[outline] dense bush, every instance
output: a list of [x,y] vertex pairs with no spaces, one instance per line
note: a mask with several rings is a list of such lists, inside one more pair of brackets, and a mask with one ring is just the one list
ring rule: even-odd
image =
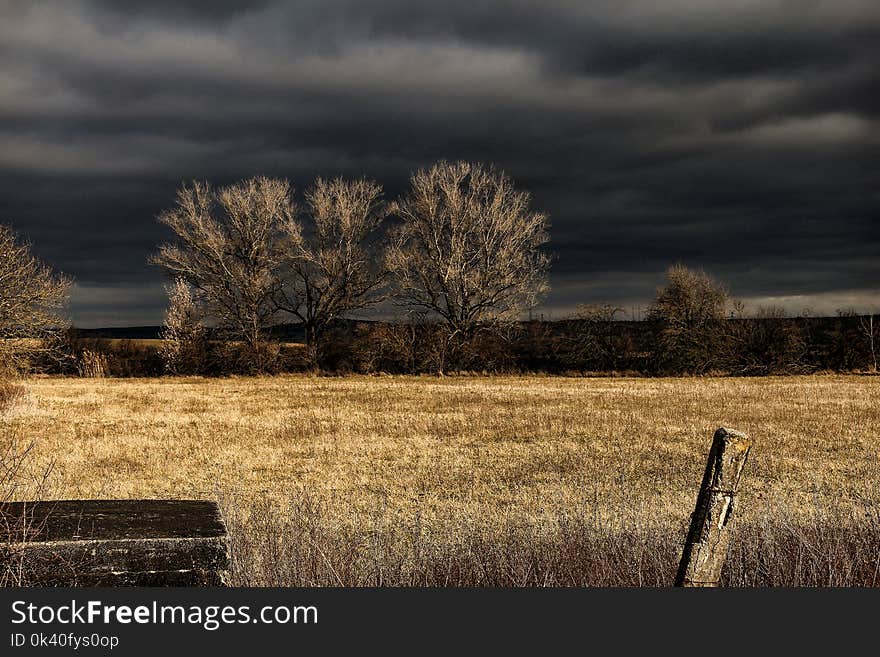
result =
[[648,318],[653,329],[655,346],[654,357],[660,371],[675,374],[693,373],[700,374],[717,370],[723,367],[727,349],[728,337],[724,320],[730,305],[730,297],[725,287],[703,272],[691,270],[680,264],[667,269],[665,286],[658,289],[657,295],[648,312]]

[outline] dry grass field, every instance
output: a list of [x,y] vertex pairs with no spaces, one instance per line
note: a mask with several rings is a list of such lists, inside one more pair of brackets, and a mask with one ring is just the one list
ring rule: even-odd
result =
[[738,511],[738,531],[726,577],[731,584],[874,584],[880,561],[880,378],[864,376],[666,379],[501,377],[327,377],[288,376],[259,378],[133,380],[53,378],[26,381],[27,396],[0,417],[0,430],[22,442],[35,442],[28,467],[35,473],[52,464],[48,493],[53,498],[220,497],[234,537],[237,584],[665,584],[670,580],[713,430],[722,424],[751,433],[754,443]]

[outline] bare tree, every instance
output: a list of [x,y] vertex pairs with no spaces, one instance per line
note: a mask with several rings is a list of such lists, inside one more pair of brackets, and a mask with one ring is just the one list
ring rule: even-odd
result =
[[72,281],[64,275],[59,274],[32,253],[30,244],[18,237],[9,227],[0,226],[0,369],[10,374],[27,370],[37,357],[57,354],[62,334],[69,326],[69,320],[65,313]]
[[177,243],[162,245],[152,260],[176,278],[181,278],[194,289],[196,301],[204,307],[206,315],[232,336],[245,342],[252,368],[263,370],[272,351],[265,348],[269,333],[278,316],[277,298],[283,285],[279,275],[284,256],[278,244],[281,234],[296,234],[295,210],[288,181],[257,177],[215,191],[208,184],[196,182],[178,191],[177,206],[159,215],[159,220],[176,233]]
[[665,368],[682,372],[704,372],[716,365],[718,356],[721,351],[719,342],[724,339],[721,324],[726,315],[730,299],[727,289],[704,272],[691,270],[682,265],[675,265],[666,270],[666,285],[658,289],[656,297],[648,312],[648,320],[656,322],[658,328],[657,343],[661,365]]
[[169,306],[166,312],[164,326],[161,336],[162,340],[160,351],[167,371],[173,374],[193,374],[201,372],[205,364],[207,341],[207,332],[203,320],[203,312],[195,298],[191,287],[183,278],[179,278],[166,288],[169,299]]
[[529,193],[516,190],[509,176],[491,167],[463,162],[452,163],[440,162],[430,168],[413,173],[408,191],[394,206],[402,222],[390,246],[388,262],[397,282],[399,303],[435,313],[446,323],[450,339],[472,337],[477,328],[498,320],[514,318],[533,305],[548,290],[547,277],[549,257],[540,249],[548,240],[546,215],[531,211]]
[[330,323],[352,311],[366,308],[380,301],[387,276],[384,266],[383,222],[387,215],[387,206],[382,200],[382,187],[375,182],[365,179],[348,181],[341,178],[326,180],[319,178],[305,194],[308,225],[303,229],[294,222],[286,222],[285,259],[285,283],[279,298],[278,307],[298,317],[305,328],[307,344],[316,363],[323,332]]

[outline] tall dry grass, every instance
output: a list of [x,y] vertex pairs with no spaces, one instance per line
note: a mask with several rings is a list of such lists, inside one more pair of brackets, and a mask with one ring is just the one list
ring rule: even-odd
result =
[[[34,470],[31,456],[35,448],[35,441],[20,438],[16,429],[0,425],[0,587],[27,585],[28,566],[23,555],[16,551],[13,546],[16,542],[25,540],[38,528],[25,517],[11,517],[6,512],[7,503],[16,499],[41,499],[49,495],[48,482],[52,465],[45,466],[42,470]],[[0,419],[4,418],[26,406],[28,395],[26,387],[19,383],[0,380]]]
[[5,414],[21,403],[26,399],[27,391],[25,387],[19,384],[8,381],[0,380],[0,414]]
[[[573,510],[549,525],[509,516],[490,526],[468,518],[451,518],[428,526],[415,517],[390,517],[381,508],[355,526],[336,523],[328,503],[303,493],[282,507],[260,502],[243,511],[233,502],[225,499],[224,508],[231,539],[232,565],[231,584],[241,586],[481,586],[504,587],[541,586],[672,586],[686,531],[685,523],[673,523],[626,508],[606,521],[607,510]],[[853,516],[853,507],[824,508],[804,518],[766,505],[746,521],[736,523],[722,578],[723,586],[756,587],[781,586],[880,586],[880,505],[874,501],[862,518]]]

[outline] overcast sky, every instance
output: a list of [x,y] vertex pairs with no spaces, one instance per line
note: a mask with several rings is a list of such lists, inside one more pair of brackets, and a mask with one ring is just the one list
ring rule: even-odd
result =
[[492,161],[507,171],[551,219],[552,289],[543,310],[559,317],[581,302],[647,303],[670,263],[704,268],[753,305],[777,303],[793,311],[880,308],[880,3],[875,0],[577,1],[493,0],[298,0],[243,3],[174,0],[145,2],[0,0],[0,220],[28,236],[39,253],[78,280],[71,308],[78,326],[160,324],[164,302],[162,274],[145,262],[158,243],[170,237],[154,216],[170,204],[181,181],[195,178],[221,183],[256,174],[289,177],[299,190],[317,175],[372,176],[393,196],[402,189],[411,170],[441,158]]

